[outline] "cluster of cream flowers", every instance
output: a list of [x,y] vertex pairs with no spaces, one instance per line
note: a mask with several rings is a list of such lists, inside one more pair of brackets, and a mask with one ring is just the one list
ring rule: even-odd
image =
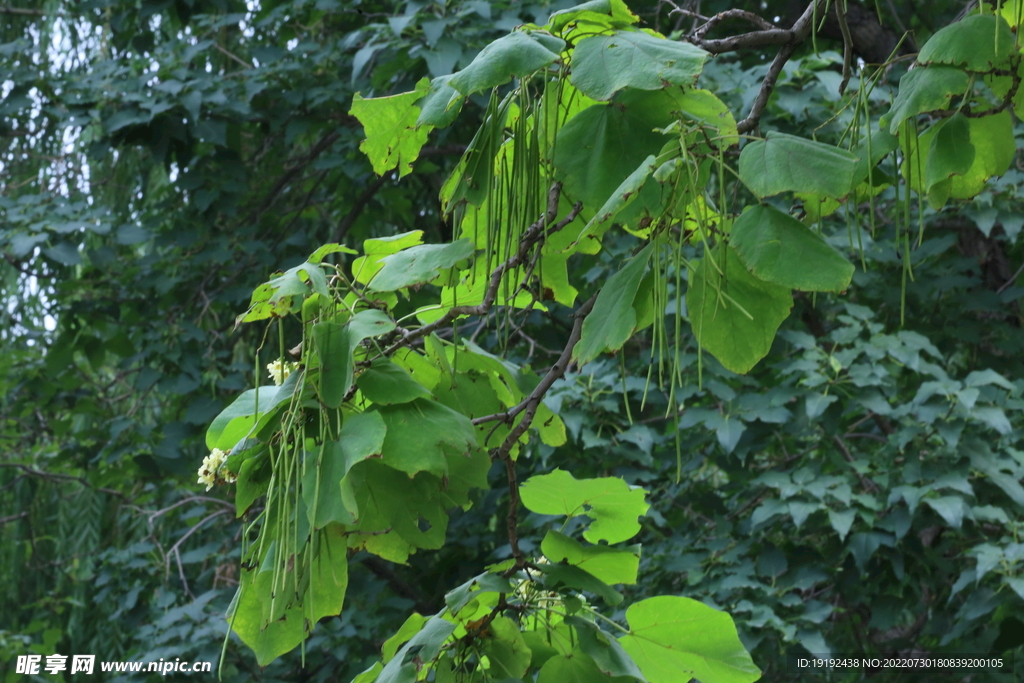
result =
[[215,483],[232,483],[237,480],[237,476],[224,467],[227,459],[227,454],[222,450],[218,448],[214,448],[210,454],[204,458],[203,462],[198,471],[198,483],[202,484],[206,484],[206,491],[208,491],[213,487]]
[[275,385],[281,385],[294,370],[298,367],[298,363],[292,362],[283,362],[279,359],[269,363],[266,367],[270,377],[273,381]]

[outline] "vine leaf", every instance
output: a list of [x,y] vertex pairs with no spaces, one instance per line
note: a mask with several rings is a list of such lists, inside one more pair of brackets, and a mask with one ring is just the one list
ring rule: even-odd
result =
[[859,159],[848,151],[826,144],[782,133],[770,132],[763,141],[759,140],[747,144],[741,153],[739,161],[739,177],[756,196],[763,198],[788,191],[816,193],[836,198],[846,197],[852,189]]
[[528,509],[539,514],[564,515],[570,518],[579,515],[586,515],[593,521],[583,535],[586,540],[592,543],[603,541],[614,543],[625,541],[637,534],[640,530],[639,517],[645,515],[649,506],[645,500],[645,492],[642,488],[632,487],[621,479],[612,477],[577,480],[571,474],[560,469],[556,469],[549,474],[533,476],[520,486],[520,496],[523,503]]
[[932,63],[960,67],[968,71],[983,72],[1006,67],[1010,57],[1016,49],[1014,36],[1007,22],[1000,16],[987,14],[969,16],[960,21],[944,27],[935,33],[922,47],[917,57],[918,62],[924,64]]
[[579,365],[591,361],[603,352],[619,350],[636,329],[637,319],[633,304],[645,269],[653,252],[653,242],[635,256],[621,269],[610,277],[598,295],[592,311],[584,320],[580,339],[573,351],[573,357]]
[[895,136],[904,120],[922,113],[948,108],[952,96],[964,94],[968,87],[969,77],[964,71],[952,67],[934,66],[923,68],[915,68],[908,72],[901,78],[897,95],[889,111],[880,118],[880,125]]
[[[739,257],[731,247],[721,244],[702,259],[691,265],[686,301],[692,327],[699,344],[710,352],[729,370],[742,374],[748,372],[770,349],[779,326],[788,315],[793,304],[791,291],[787,288],[758,279],[744,267]],[[716,267],[715,263],[724,270],[725,278]]]
[[758,679],[761,673],[740,641],[732,618],[727,614],[689,598],[670,596],[660,596],[647,599],[630,606],[625,613],[631,632],[619,640],[624,650],[631,656],[650,683],[675,683],[688,677],[697,678],[703,683],[750,683]]
[[638,31],[618,31],[610,35],[598,35],[585,38],[578,43],[573,52],[573,67],[570,82],[582,92],[596,100],[607,101],[617,92],[627,87],[643,90],[661,90],[671,86],[693,86],[702,70],[709,53],[689,43],[669,40]]
[[848,289],[855,267],[841,254],[798,220],[770,206],[758,205],[749,208],[734,222],[729,242],[745,265],[758,279],[788,288],[806,291],[825,291],[840,292]]
[[429,90],[430,82],[426,77],[418,82],[415,90],[406,93],[385,97],[365,99],[357,92],[353,97],[353,102],[349,113],[357,118],[363,126],[366,136],[359,148],[369,159],[377,176],[398,167],[399,177],[403,177],[412,171],[412,165],[426,141],[432,125],[417,125],[421,110],[415,105]]

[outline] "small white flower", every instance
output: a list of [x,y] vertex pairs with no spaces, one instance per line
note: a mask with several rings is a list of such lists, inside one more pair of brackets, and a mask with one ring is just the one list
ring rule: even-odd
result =
[[275,385],[281,385],[294,370],[298,367],[298,363],[292,362],[283,362],[279,359],[269,363],[266,367],[270,377],[273,381]]
[[[227,454],[222,450],[218,448],[214,448],[209,455],[205,457],[201,466],[198,471],[198,484],[206,484],[206,491],[211,490],[214,484],[218,482],[218,476],[223,481],[233,482],[236,478],[233,474],[222,468],[227,459]],[[226,475],[230,475],[233,478],[229,479]]]

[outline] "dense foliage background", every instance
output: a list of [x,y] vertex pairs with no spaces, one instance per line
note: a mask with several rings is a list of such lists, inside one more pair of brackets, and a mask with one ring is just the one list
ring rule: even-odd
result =
[[[173,2],[50,2],[0,9],[2,177],[0,375],[0,661],[11,681],[17,654],[92,653],[99,659],[220,659],[225,610],[237,587],[239,527],[228,488],[207,493],[194,482],[208,422],[275,357],[256,328],[233,326],[255,286],[330,240],[357,246],[365,239],[420,228],[431,242],[450,240],[453,228],[440,217],[437,192],[473,133],[487,100],[471,101],[457,124],[432,137],[409,177],[376,176],[358,149],[364,131],[349,113],[355,91],[367,97],[411,90],[421,76],[441,76],[465,66],[483,45],[513,28],[574,3],[440,2],[251,2],[180,0]],[[766,681],[812,680],[787,669],[787,652],[1021,652],[1024,551],[1020,515],[1024,500],[1024,309],[1024,210],[1016,197],[1024,172],[1019,160],[973,202],[921,210],[922,240],[907,254],[900,244],[892,194],[877,197],[872,233],[853,234],[843,213],[824,225],[834,244],[862,261],[846,295],[802,296],[770,355],[747,376],[734,375],[705,354],[699,384],[695,343],[684,349],[680,413],[665,417],[668,396],[644,387],[652,362],[649,338],[567,374],[547,401],[569,427],[570,443],[555,450],[538,443],[519,464],[525,474],[563,466],[580,476],[614,474],[648,488],[653,509],[643,521],[642,582],[627,591],[634,600],[657,592],[690,596],[731,612]],[[445,592],[511,552],[501,531],[505,500],[499,488],[453,519],[445,547],[394,566],[366,554],[354,562],[345,612],[322,622],[304,648],[262,670],[237,639],[226,645],[226,680],[347,680],[367,666],[410,611],[436,612]],[[826,24],[815,46],[809,43],[786,65],[760,128],[834,141],[843,128],[842,47]],[[864,10],[861,58],[891,52],[905,29],[919,45],[963,8],[952,3],[901,3]],[[550,365],[565,342],[567,311],[535,312],[514,337],[481,329],[476,342],[539,369]],[[703,80],[740,115],[754,99],[772,54],[750,49],[723,55],[707,66]],[[571,260],[574,279],[599,287],[636,243],[626,235],[607,239],[598,261]],[[696,21],[667,3],[631,5],[649,26],[681,35]],[[743,6],[780,22],[803,10],[788,3],[698,2],[686,8],[704,16]],[[898,61],[872,95],[879,114],[887,108],[904,66]],[[525,518],[523,546],[539,543],[541,518]],[[880,671],[875,680],[908,680]]]

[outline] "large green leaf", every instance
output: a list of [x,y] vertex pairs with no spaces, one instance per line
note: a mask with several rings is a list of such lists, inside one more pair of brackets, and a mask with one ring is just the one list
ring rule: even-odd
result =
[[959,69],[940,66],[913,69],[901,78],[897,95],[890,110],[880,118],[880,125],[895,135],[904,121],[919,114],[947,108],[953,96],[961,95],[966,92],[969,81],[968,75]]
[[350,535],[350,547],[363,548],[392,561],[404,562],[409,554],[418,548],[436,549],[443,546],[448,519],[440,496],[441,482],[439,478],[423,472],[413,478],[373,458],[356,463],[348,473],[342,485],[342,493],[347,505],[355,514],[357,521],[352,530],[359,533]]
[[354,96],[350,113],[358,119],[364,128],[366,138],[360,145],[360,150],[366,154],[377,174],[381,175],[397,167],[401,178],[411,172],[413,165],[433,126],[417,124],[421,109],[415,105],[429,91],[430,81],[425,78],[418,81],[415,91],[387,97],[364,99],[358,92]]
[[557,654],[549,658],[541,668],[536,683],[635,683],[636,679],[631,677],[610,677],[601,670],[590,656],[578,647],[568,654]]
[[573,53],[571,83],[585,94],[599,101],[609,100],[619,90],[630,87],[640,90],[660,90],[670,86],[693,86],[709,54],[703,50],[687,42],[670,40],[638,31],[618,31],[611,35],[598,35],[585,38],[577,44]]
[[968,173],[975,159],[975,149],[970,140],[970,126],[968,118],[958,113],[939,124],[938,129],[931,141],[924,170],[924,186],[932,207],[938,209],[944,204],[952,189],[952,177]]
[[241,394],[213,420],[206,434],[206,442],[208,449],[218,448],[228,452],[253,431],[258,422],[264,424],[270,419],[275,411],[292,398],[304,375],[300,370],[290,374],[280,386],[266,386],[248,390]]
[[[649,155],[658,155],[669,138],[654,129],[668,126],[676,118],[682,91],[649,91],[627,90],[616,95],[610,105],[598,104],[583,110],[562,127],[556,138],[554,157],[557,178],[563,182],[565,191],[571,200],[583,202],[582,216],[592,218],[617,190],[630,174],[640,167]],[[657,183],[651,182],[652,191],[661,193]],[[639,201],[649,202],[643,195],[646,186]]]
[[709,607],[698,601],[683,597],[660,596],[647,599],[629,606],[626,613],[631,632],[620,639],[621,646],[632,658],[650,683],[678,683],[689,678],[697,678],[703,683],[750,683],[759,679],[761,673],[740,641],[732,618],[726,613]]
[[638,196],[640,189],[655,170],[655,161],[656,157],[652,154],[645,158],[639,167],[627,177],[604,203],[577,238],[575,244],[594,233],[596,227],[612,219]]
[[431,617],[424,625],[422,629],[401,647],[384,667],[376,679],[376,683],[412,683],[417,680],[417,675],[423,663],[432,660],[438,653],[444,643],[455,629],[456,625],[446,620],[439,614]]
[[391,318],[381,311],[374,309],[361,311],[353,316],[349,322],[344,324],[329,322],[317,323],[312,328],[312,336],[318,352],[321,373],[320,382],[320,396],[325,405],[331,408],[339,408],[353,383],[354,371],[353,352],[364,339],[387,333],[394,329],[395,325]]
[[588,572],[576,566],[561,564],[542,564],[537,567],[544,575],[543,582],[546,588],[550,590],[556,590],[566,587],[592,593],[598,596],[607,604],[614,607],[622,602],[623,598],[622,594]]
[[564,563],[580,567],[607,584],[635,584],[639,565],[640,546],[636,545],[623,549],[600,545],[585,547],[572,538],[550,529],[543,540],[541,548],[546,558],[555,563]]
[[574,616],[565,618],[566,623],[575,628],[578,639],[580,650],[591,658],[604,675],[615,677],[626,676],[641,683],[647,683],[643,674],[632,659],[617,640],[599,628],[596,623]]
[[792,289],[807,291],[845,291],[849,286],[854,270],[853,264],[800,221],[769,206],[758,205],[750,207],[734,222],[729,242],[744,264],[758,279]]
[[476,434],[472,423],[463,415],[435,401],[420,398],[410,402],[381,407],[380,411],[388,430],[384,443],[383,463],[411,475],[426,470],[438,476],[446,476],[448,468],[445,453],[450,451],[460,455],[467,455],[477,447]]
[[547,27],[554,33],[559,33],[568,25],[575,22],[584,23],[610,28],[622,28],[636,23],[640,19],[633,14],[622,0],[591,0],[570,8],[553,13],[549,19]]
[[421,112],[417,121],[418,125],[426,124],[439,128],[444,128],[453,123],[457,117],[466,98],[449,84],[453,75],[450,74],[433,79],[426,95],[419,103]]
[[755,195],[762,198],[788,191],[816,193],[835,198],[845,197],[853,188],[854,175],[857,169],[858,158],[846,150],[792,135],[770,132],[763,141],[759,140],[747,144],[741,153],[739,161],[739,176]]
[[[983,191],[989,178],[1005,173],[1013,160],[1016,149],[1013,133],[1012,116],[1008,110],[993,115],[966,119],[969,130],[969,141],[974,150],[974,156],[969,168],[957,175],[953,175],[935,186],[943,193],[948,189],[948,197],[956,199],[970,199]],[[931,150],[936,137],[945,126],[945,122],[930,128],[916,139],[901,137],[900,143],[906,159],[902,166],[903,175],[917,192],[926,192],[924,184],[927,175],[919,171],[920,166],[925,166],[925,150]],[[966,140],[960,139],[957,144],[963,145]],[[940,193],[935,200],[944,200]]]
[[460,261],[474,255],[474,246],[468,239],[461,239],[449,244],[428,244],[415,246],[387,256],[382,259],[383,266],[370,283],[370,289],[377,291],[393,291],[417,284],[426,283],[437,278],[441,269],[450,268]]
[[[483,205],[495,172],[495,158],[504,140],[504,128],[511,102],[511,97],[500,101],[493,93],[491,100],[485,113],[483,123],[477,131],[458,164],[444,184],[440,193],[442,209],[445,214],[449,214],[457,206],[465,202],[475,206]],[[472,218],[472,213],[467,212],[467,220]]]
[[339,487],[342,481],[356,463],[371,457],[379,457],[382,451],[386,428],[380,414],[375,411],[349,415],[345,420],[338,440],[325,442],[314,463],[307,462],[302,491],[311,525],[318,530],[332,521],[349,525],[355,521],[353,511],[347,509]]
[[364,397],[377,404],[388,405],[409,402],[418,398],[430,398],[430,392],[423,386],[414,380],[408,371],[388,359],[377,359],[356,378],[356,383]]
[[984,72],[1008,67],[1010,57],[1016,50],[1015,38],[1008,24],[1001,16],[986,14],[969,16],[960,21],[941,28],[921,47],[916,60],[923,64],[940,64],[961,67],[968,71]]
[[415,230],[400,234],[368,239],[363,242],[363,251],[365,255],[354,260],[352,267],[353,276],[356,281],[365,284],[370,283],[384,267],[384,259],[389,256],[418,245],[422,244],[423,230]]
[[488,658],[490,665],[488,672],[494,680],[519,679],[523,677],[529,667],[532,657],[531,650],[527,645],[517,624],[507,617],[499,616],[493,619],[489,625],[490,634],[484,641],[484,653]]
[[312,626],[324,617],[340,614],[348,584],[346,543],[343,528],[333,525],[313,535],[314,555],[307,587],[300,595],[291,594],[278,600],[281,606],[275,610],[276,618],[267,620],[268,607],[272,599],[273,571],[243,570],[236,599],[229,611],[231,627],[244,643],[255,652],[259,666],[265,666],[278,657],[294,649],[308,636]]
[[606,282],[595,302],[593,309],[584,321],[580,340],[573,350],[573,358],[581,364],[591,361],[604,351],[616,351],[628,340],[635,330],[637,321],[633,304],[644,271],[655,248],[652,242],[635,256]]
[[[793,301],[790,289],[758,279],[747,270],[733,249],[721,244],[697,263],[691,263],[686,302],[692,328],[699,344],[715,356],[726,368],[738,373],[747,373],[770,349],[779,325],[789,314]],[[718,267],[725,271],[724,279]]]
[[482,593],[513,593],[513,587],[507,579],[497,574],[486,572],[469,580],[445,595],[445,602],[452,614],[457,615],[469,602]]
[[643,489],[631,486],[621,479],[613,477],[577,480],[571,474],[556,468],[551,474],[532,476],[520,486],[520,496],[523,503],[528,509],[539,514],[564,515],[570,518],[579,515],[589,516],[593,521],[583,535],[586,540],[592,543],[603,541],[614,543],[625,541],[637,534],[640,529],[638,518],[646,514],[648,507]]
[[719,131],[719,138],[717,142],[719,147],[725,147],[738,143],[738,133],[736,121],[729,107],[711,91],[700,89],[687,88],[679,103],[679,111],[685,119],[692,119]]
[[448,81],[449,85],[465,95],[486,91],[509,82],[513,78],[525,77],[555,62],[559,57],[559,53],[564,46],[564,42],[549,35],[534,34],[523,31],[515,31],[487,45],[466,68],[453,75]]

